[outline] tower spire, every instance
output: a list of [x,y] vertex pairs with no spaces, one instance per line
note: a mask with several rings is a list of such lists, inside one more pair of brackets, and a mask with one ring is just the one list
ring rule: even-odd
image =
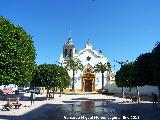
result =
[[92,43],[91,45],[90,39],[88,39],[85,47],[87,49],[92,49]]
[[87,44],[91,44],[90,39],[88,37]]
[[65,59],[72,58],[74,56],[75,52],[75,47],[73,43],[72,44],[71,30],[69,31],[69,35],[66,43],[64,44],[63,49],[63,58]]
[[69,34],[69,36],[67,40],[67,43],[65,44],[69,45],[73,45],[72,40],[71,33],[72,31],[70,29]]

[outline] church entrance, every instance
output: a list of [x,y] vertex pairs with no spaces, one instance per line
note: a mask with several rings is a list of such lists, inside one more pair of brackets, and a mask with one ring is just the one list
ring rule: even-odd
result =
[[85,92],[91,92],[95,91],[95,75],[88,67],[84,72],[82,78],[82,91]]
[[85,92],[92,92],[92,80],[85,80]]

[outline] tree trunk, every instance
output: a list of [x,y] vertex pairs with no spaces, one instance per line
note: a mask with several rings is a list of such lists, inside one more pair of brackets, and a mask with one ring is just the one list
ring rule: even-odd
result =
[[62,96],[63,88],[60,88],[60,93],[59,97],[61,97]]
[[55,88],[52,90],[53,94],[53,98],[54,100]]
[[54,87],[54,92],[57,92],[57,88],[58,90],[57,86],[55,89]]
[[54,98],[54,94],[55,92],[53,90],[53,100]]
[[136,87],[137,91],[137,101],[139,104],[140,100],[140,99],[138,87]]
[[124,98],[124,90],[122,86],[122,98]]
[[48,98],[49,94],[49,88],[47,88],[47,93],[46,98]]
[[75,74],[75,70],[73,70],[73,76],[72,81],[73,79],[72,83],[73,81],[72,86],[72,90],[74,90],[74,86],[75,80],[74,81],[75,77],[74,79]]
[[104,89],[104,73],[102,73],[102,92]]
[[160,86],[158,86],[159,96],[160,99]]
[[108,71],[108,83],[110,83],[110,71]]

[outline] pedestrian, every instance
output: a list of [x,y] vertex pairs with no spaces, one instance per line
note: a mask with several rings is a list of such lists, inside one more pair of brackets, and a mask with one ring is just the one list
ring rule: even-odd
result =
[[31,104],[31,105],[34,104],[35,98],[35,93],[33,92],[32,91],[30,96]]
[[157,102],[158,98],[157,94],[152,93],[153,106],[153,109],[154,107],[157,111]]

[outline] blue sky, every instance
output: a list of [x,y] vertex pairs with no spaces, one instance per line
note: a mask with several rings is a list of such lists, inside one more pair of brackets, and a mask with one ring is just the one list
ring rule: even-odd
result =
[[36,60],[37,64],[48,63],[56,63],[59,59],[63,47],[69,35],[69,31],[72,30],[72,38],[75,45],[78,51],[84,48],[86,42],[89,38],[92,44],[94,49],[100,50],[101,49],[112,65],[116,65],[116,70],[120,66],[114,62],[114,59],[118,61],[127,61],[125,60],[133,61],[142,53],[150,52],[154,47],[156,41],[160,41],[160,0],[22,0],[0,0],[0,15],[5,17],[9,19],[16,24],[18,24],[24,28],[29,34],[33,36],[33,40],[36,48],[37,57]]

